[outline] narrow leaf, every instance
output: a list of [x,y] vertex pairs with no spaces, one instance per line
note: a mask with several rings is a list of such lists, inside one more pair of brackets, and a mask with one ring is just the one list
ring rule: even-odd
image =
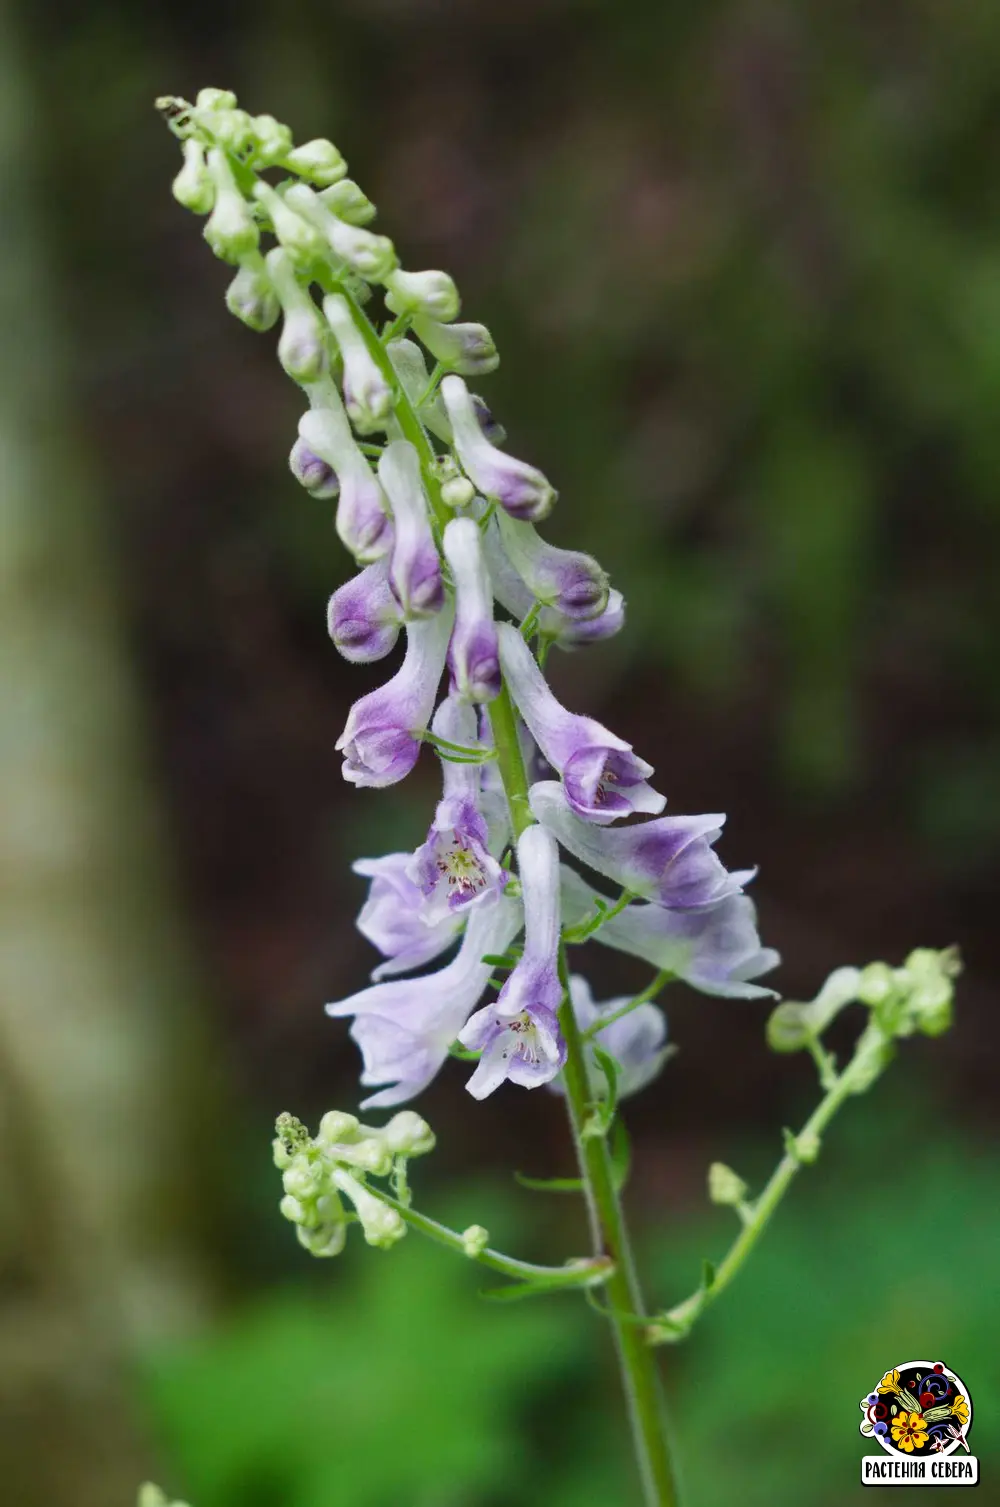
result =
[[580,1193],[584,1191],[584,1184],[581,1179],[573,1178],[557,1178],[547,1179],[533,1178],[515,1170],[514,1177],[518,1184],[528,1189],[535,1191],[559,1193]]

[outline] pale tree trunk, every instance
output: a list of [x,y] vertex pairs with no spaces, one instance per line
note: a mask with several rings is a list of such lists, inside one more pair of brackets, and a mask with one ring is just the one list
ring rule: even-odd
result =
[[35,190],[33,99],[6,0],[0,2],[0,632],[0,1501],[19,1507],[128,1507],[149,1464],[136,1413],[129,1369],[144,1345],[196,1325],[209,1302],[197,1222],[198,1155],[187,1134],[205,1125],[201,1030],[193,1014],[195,986],[164,864],[165,846],[152,801],[105,538],[100,495],[88,467],[61,358],[60,324]]

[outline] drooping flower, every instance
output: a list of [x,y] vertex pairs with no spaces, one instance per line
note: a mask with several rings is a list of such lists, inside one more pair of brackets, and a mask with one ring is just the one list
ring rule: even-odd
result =
[[371,880],[368,896],[356,922],[358,929],[387,959],[373,970],[371,976],[374,981],[416,969],[436,958],[450,946],[461,930],[465,916],[446,910],[435,924],[429,924],[425,917],[422,890],[409,875],[414,856],[409,853],[393,853],[380,858],[359,860],[353,864],[353,871]]
[[[421,896],[421,914],[427,924],[436,925],[448,917],[464,917],[475,907],[496,903],[510,877],[488,850],[490,837],[487,821],[481,809],[481,765],[464,763],[442,757],[444,791],[426,840],[411,859],[406,872]],[[475,710],[450,696],[438,707],[431,729],[441,738],[462,748],[474,745],[476,733]]]
[[535,783],[530,792],[531,810],[567,850],[591,868],[611,878],[638,897],[649,899],[670,910],[695,911],[713,907],[732,895],[740,893],[755,871],[727,871],[712,850],[726,818],[720,814],[659,818],[623,827],[598,828],[580,819],[571,808],[562,784],[552,781]]
[[[594,1054],[594,1046],[599,1047],[615,1059],[619,1068],[617,1091],[619,1098],[639,1092],[656,1077],[670,1053],[670,1048],[666,1046],[667,1022],[662,1010],[650,1003],[644,1003],[601,1030],[586,1045],[589,1076],[593,1093],[600,1094],[606,1089],[606,1081]],[[588,981],[579,974],[570,977],[570,993],[575,1017],[581,1031],[588,1031],[626,1005],[630,996],[624,996],[599,1004],[594,1001]],[[561,1081],[557,1079],[550,1086],[562,1093]]]
[[421,737],[430,719],[444,666],[452,614],[447,607],[434,617],[409,625],[406,654],[398,672],[385,684],[355,702],[336,748],[344,754],[343,777],[356,785],[379,788],[398,782],[411,771],[419,755]]
[[329,500],[338,496],[340,488],[338,476],[331,465],[313,452],[300,436],[296,439],[289,456],[289,468],[296,480],[317,500]]
[[552,608],[543,608],[539,615],[538,628],[543,637],[551,639],[558,648],[569,651],[609,638],[621,631],[625,620],[625,604],[621,591],[611,588],[605,610],[595,617],[581,621],[567,618]]
[[481,962],[483,956],[505,951],[521,925],[521,909],[517,902],[502,896],[496,905],[474,911],[456,957],[442,969],[416,978],[379,983],[325,1008],[332,1017],[355,1016],[351,1034],[363,1053],[364,1067],[360,1081],[366,1086],[388,1085],[362,1102],[362,1108],[392,1106],[407,1101],[428,1085],[446,1060],[448,1050],[479,1000],[492,973],[492,965]]
[[327,344],[329,337],[326,327],[311,297],[298,281],[290,255],[283,246],[276,246],[268,253],[265,260],[267,274],[281,305],[283,318],[282,331],[278,344],[278,357],[286,372],[295,380],[303,384],[317,382],[327,370],[328,361]]
[[480,527],[470,518],[456,518],[446,525],[443,541],[445,556],[451,571],[456,596],[455,625],[449,650],[449,661],[456,695],[471,701],[484,702],[494,699],[502,687],[496,626],[493,619],[493,596],[482,549]]
[[[660,970],[667,971],[702,993],[729,998],[754,998],[775,997],[775,991],[751,982],[776,967],[781,960],[777,951],[760,946],[754,905],[747,895],[731,895],[707,910],[689,911],[668,910],[656,903],[640,902],[629,904],[620,914],[603,923],[594,935],[594,940],[617,951],[641,958]],[[596,915],[596,900],[612,903],[606,896],[599,896],[577,873],[564,865],[562,869],[563,920],[567,925],[576,925]]]
[[459,376],[449,375],[441,381],[440,392],[452,427],[454,446],[465,473],[486,497],[494,499],[512,516],[534,522],[546,516],[556,501],[556,492],[537,468],[511,457],[491,444],[484,434],[470,393],[464,381]]
[[651,788],[646,777],[653,773],[652,766],[635,755],[629,745],[593,719],[568,712],[553,695],[537,663],[519,631],[510,624],[500,624],[498,630],[501,664],[517,708],[549,764],[562,775],[563,786],[570,811],[587,822],[604,825],[634,813],[659,813],[666,799]]
[[357,430],[363,434],[386,428],[386,421],[392,410],[392,389],[368,349],[355,323],[346,300],[340,295],[328,295],[323,302],[323,311],[340,350],[343,361],[342,383],[344,404],[348,415]]
[[368,566],[333,593],[328,604],[328,630],[333,643],[344,657],[354,663],[374,662],[388,654],[396,644],[400,629],[400,609],[389,586],[387,565],[384,558]]
[[501,541],[513,566],[538,602],[555,610],[563,617],[573,621],[586,621],[602,614],[608,604],[609,584],[607,575],[595,559],[582,552],[559,548],[542,539],[532,524],[516,519],[501,509],[496,515],[496,523]]
[[331,379],[306,386],[312,407],[299,421],[298,435],[312,453],[332,468],[341,482],[336,517],[336,530],[343,544],[360,564],[370,563],[386,554],[393,545],[393,528],[381,487],[356,443],[338,391]]
[[484,1098],[507,1079],[528,1088],[550,1081],[565,1062],[566,1049],[556,1017],[564,992],[559,973],[560,908],[558,847],[541,826],[532,825],[520,836],[517,846],[525,929],[523,953],[496,1000],[474,1014],[458,1038],[462,1044],[483,1054],[467,1086],[474,1098]]
[[499,365],[499,357],[489,329],[478,323],[444,323],[422,314],[416,314],[413,318],[414,331],[436,360],[452,371],[468,376],[486,375]]
[[395,531],[389,576],[389,583],[407,620],[430,616],[440,611],[444,598],[440,559],[429,521],[427,500],[421,477],[419,457],[413,445],[405,440],[395,440],[386,447],[378,463],[379,478],[391,504]]

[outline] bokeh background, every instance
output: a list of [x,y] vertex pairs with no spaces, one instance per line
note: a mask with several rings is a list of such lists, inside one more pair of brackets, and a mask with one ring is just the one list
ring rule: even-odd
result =
[[[738,1284],[665,1365],[691,1507],[830,1507],[860,1498],[858,1400],[893,1363],[940,1356],[972,1389],[985,1502],[1000,1502],[1000,1155],[996,1143],[1000,682],[1000,196],[1000,11],[980,0],[798,2],[293,0],[281,5],[6,2],[0,14],[0,641],[5,684],[0,718],[0,1497],[12,1507],[128,1507],[147,1473],[199,1507],[599,1507],[635,1501],[611,1358],[600,1321],[569,1298],[507,1308],[479,1302],[477,1274],[412,1237],[390,1255],[353,1247],[337,1264],[309,1263],[278,1216],[268,1143],[274,1114],[356,1104],[356,1052],[321,1004],[359,987],[373,959],[352,925],[363,891],[349,862],[418,841],[437,788],[430,758],[403,787],[378,795],[345,786],[333,748],[351,700],[381,677],[341,664],[324,634],[325,598],[348,570],[326,507],[301,494],[284,466],[300,404],[272,349],[225,313],[225,273],[168,191],[178,153],[151,100],[213,83],[342,148],[409,266],[448,267],[504,356],[484,389],[519,453],[543,466],[562,493],[549,537],[597,552],[629,600],[629,629],[617,642],[551,663],[564,699],[624,732],[654,763],[674,810],[726,809],[725,858],[762,867],[754,890],[785,994],[809,998],[832,966],[958,942],[966,959],[957,1028],[943,1040],[910,1042],[871,1101],[851,1106]],[[813,1101],[811,1068],[766,1052],[763,1008],[675,992],[667,1001],[678,1058],[631,1110],[636,1167],[629,1196],[656,1302],[676,1302],[731,1233],[704,1195],[705,1167],[719,1157],[759,1181]],[[420,1205],[546,1260],[583,1247],[576,1202],[519,1190],[509,1174],[571,1171],[558,1102],[509,1090],[475,1107],[454,1063],[421,1101],[441,1144],[417,1175]],[[595,954],[598,996],[644,981],[624,960]]]

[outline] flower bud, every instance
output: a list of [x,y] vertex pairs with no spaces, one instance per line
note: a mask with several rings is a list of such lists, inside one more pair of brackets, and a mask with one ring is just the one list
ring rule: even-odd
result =
[[406,1232],[406,1225],[400,1214],[381,1201],[349,1173],[337,1167],[332,1174],[335,1185],[353,1202],[367,1244],[387,1248],[403,1237]]
[[607,605],[609,593],[608,577],[596,560],[582,552],[563,549],[550,545],[539,536],[532,525],[518,520],[501,511],[496,516],[502,542],[513,565],[536,599],[570,620],[585,621],[600,615]]
[[388,582],[407,620],[433,616],[442,608],[444,597],[440,559],[429,520],[427,500],[421,477],[419,457],[413,446],[406,440],[394,440],[384,451],[378,463],[378,475],[391,505],[395,534]]
[[251,252],[244,258],[236,275],[226,291],[226,303],[230,312],[255,331],[263,332],[273,327],[279,317],[281,306],[269,278],[262,258],[258,252]]
[[317,1139],[325,1144],[346,1143],[357,1139],[359,1128],[359,1122],[356,1116],[336,1110],[332,1110],[325,1113],[320,1121]]
[[486,327],[477,323],[445,324],[417,313],[413,320],[413,329],[437,361],[451,370],[467,376],[484,375],[495,370],[499,364],[499,356],[490,333]]
[[380,368],[371,355],[355,322],[348,303],[341,295],[330,295],[324,300],[323,311],[343,356],[343,397],[346,410],[355,427],[364,434],[385,427],[385,421],[392,411],[393,393]]
[[361,226],[368,224],[376,216],[376,207],[354,180],[345,178],[321,191],[317,196],[321,203],[336,217],[350,225]]
[[253,161],[255,166],[259,168],[271,166],[282,161],[293,146],[291,129],[267,113],[253,117],[251,122],[252,136],[254,144]]
[[441,382],[441,393],[453,432],[454,445],[464,470],[480,492],[499,503],[512,517],[531,522],[539,521],[550,512],[557,495],[540,470],[508,455],[491,444],[483,434],[469,389],[459,376],[449,375]]
[[339,479],[331,466],[314,453],[300,436],[295,442],[289,456],[289,467],[293,475],[310,494],[320,500],[335,498],[339,492]]
[[299,422],[299,436],[310,451],[328,464],[336,473],[341,484],[336,516],[336,530],[341,540],[359,563],[367,564],[382,557],[393,547],[393,529],[381,488],[357,445],[335,384],[328,380],[310,385],[308,391],[313,407]]
[[456,319],[460,309],[460,297],[453,279],[442,271],[407,272],[397,268],[386,277],[385,301],[388,308],[397,315],[407,313],[424,316],[447,325]]
[[538,627],[543,638],[551,639],[557,647],[565,651],[571,651],[613,636],[623,628],[625,619],[625,603],[621,592],[611,588],[605,610],[595,617],[583,621],[564,616],[552,608],[544,608],[539,616]]
[[453,679],[454,694],[464,700],[483,703],[492,700],[499,694],[502,685],[497,632],[493,619],[493,594],[483,552],[479,527],[470,517],[450,520],[445,529],[443,541],[445,556],[451,571],[456,595],[455,625],[449,649],[449,661]]
[[228,151],[240,155],[253,140],[253,121],[246,111],[235,108],[216,112],[210,128],[213,135],[217,142]]
[[286,204],[316,228],[336,257],[347,263],[352,270],[369,282],[382,282],[398,263],[391,240],[347,223],[330,211],[314,191],[304,184],[294,184],[287,189],[284,196]]
[[259,231],[248,206],[237,187],[225,154],[221,149],[213,147],[207,153],[207,169],[214,187],[214,206],[202,232],[217,258],[238,265],[248,253],[256,249],[259,241]]
[[173,181],[172,190],[174,197],[182,206],[195,213],[208,214],[212,209],[215,199],[215,189],[211,175],[207,171],[204,150],[200,142],[190,136],[182,144],[183,166]]
[[344,1221],[320,1224],[314,1228],[297,1226],[296,1233],[300,1245],[312,1255],[318,1258],[334,1257],[343,1250],[346,1240],[347,1227]]
[[341,1163],[378,1177],[387,1176],[393,1167],[393,1153],[377,1135],[365,1137],[353,1144],[338,1146],[336,1150],[336,1160]]
[[344,657],[354,663],[368,663],[381,659],[392,650],[398,639],[400,628],[400,611],[389,585],[385,560],[380,560],[368,566],[357,576],[343,584],[331,597],[328,607],[328,631],[335,646]]
[[404,392],[421,420],[433,435],[449,446],[452,442],[452,430],[438,392],[429,401],[420,403],[429,386],[429,375],[423,350],[413,341],[406,338],[388,342],[386,350]]
[[220,111],[231,110],[237,108],[237,97],[232,91],[209,87],[200,90],[196,98],[196,106],[199,110]]
[[279,1211],[283,1217],[293,1223],[299,1224],[303,1223],[306,1217],[304,1206],[299,1199],[290,1194],[285,1194],[279,1202]]
[[487,1248],[489,1240],[489,1233],[482,1225],[471,1225],[464,1230],[461,1236],[464,1254],[471,1259],[475,1259]]
[[283,159],[283,166],[320,187],[331,186],[347,175],[347,164],[336,146],[327,139],[318,138],[291,150]]
[[293,379],[302,383],[315,382],[327,369],[327,328],[309,294],[298,281],[288,252],[281,247],[275,247],[266,255],[266,269],[283,311],[283,326],[278,345],[278,357],[284,369]]
[[468,507],[472,502],[475,496],[475,488],[468,478],[463,476],[457,476],[449,478],[441,487],[441,498],[444,504],[451,509],[457,511]]
[[748,1190],[746,1182],[728,1166],[720,1162],[715,1162],[709,1167],[708,1184],[710,1200],[717,1205],[737,1207],[745,1201]]
[[898,987],[894,971],[888,964],[877,962],[867,965],[861,972],[857,987],[857,999],[870,1007],[881,1005]]
[[412,1157],[428,1153],[435,1148],[436,1138],[428,1123],[418,1114],[411,1110],[403,1110],[394,1115],[381,1132],[386,1144],[394,1154]]
[[961,963],[956,949],[950,948],[943,951],[928,949],[915,949],[907,958],[902,971],[909,985],[909,1008],[918,1030],[928,1036],[940,1035],[951,1026],[953,1015],[954,979],[961,970]]
[[325,252],[325,242],[318,230],[307,220],[290,208],[280,194],[268,183],[259,180],[254,187],[254,196],[265,210],[272,224],[276,238],[297,265],[306,266]]

